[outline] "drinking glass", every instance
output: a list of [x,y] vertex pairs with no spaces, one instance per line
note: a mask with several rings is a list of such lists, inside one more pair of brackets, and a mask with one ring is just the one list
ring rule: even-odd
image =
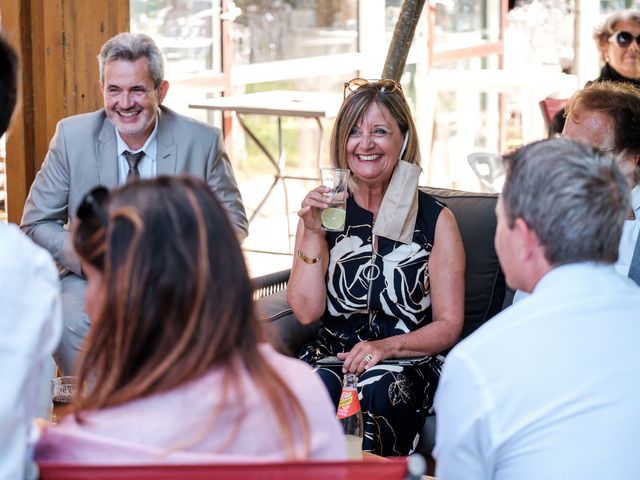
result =
[[60,409],[70,404],[74,396],[80,392],[80,385],[79,378],[74,376],[62,376],[60,377],[56,377],[51,380],[51,398],[53,405],[51,417],[52,423],[57,423]]
[[330,198],[330,205],[321,211],[321,216],[322,228],[326,231],[335,231],[339,232],[344,230],[346,215],[346,206],[347,192],[349,173],[349,169],[327,168],[322,168],[321,171],[322,184],[330,188],[328,195]]

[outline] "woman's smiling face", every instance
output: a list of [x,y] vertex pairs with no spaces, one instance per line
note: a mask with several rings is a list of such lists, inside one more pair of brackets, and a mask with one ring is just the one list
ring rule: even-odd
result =
[[347,162],[349,167],[359,184],[379,185],[384,186],[388,183],[399,158],[404,138],[399,126],[387,108],[374,102],[365,111],[351,131],[347,143]]
[[610,66],[620,74],[626,78],[640,80],[640,49],[634,39],[640,34],[640,25],[632,21],[619,21],[614,26],[615,31],[624,31],[630,33],[634,38],[629,46],[627,47],[620,47],[616,42],[609,42],[606,47],[605,57]]

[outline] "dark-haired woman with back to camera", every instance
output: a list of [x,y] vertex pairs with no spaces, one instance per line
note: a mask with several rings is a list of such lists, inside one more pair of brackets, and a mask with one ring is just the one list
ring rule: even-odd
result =
[[88,279],[86,308],[93,323],[79,367],[79,377],[87,384],[86,394],[73,400],[72,415],[66,415],[58,425],[46,428],[37,446],[36,460],[105,464],[176,462],[229,462],[295,459],[344,459],[345,443],[330,400],[312,369],[300,361],[282,356],[268,345],[253,308],[252,289],[239,243],[223,209],[204,182],[190,177],[160,177],[128,184],[110,194],[101,188],[88,193],[80,208],[73,241]]

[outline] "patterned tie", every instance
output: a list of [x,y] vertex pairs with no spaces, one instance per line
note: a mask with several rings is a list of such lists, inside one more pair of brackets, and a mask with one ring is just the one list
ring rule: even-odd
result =
[[629,272],[627,276],[636,282],[636,284],[640,285],[640,235],[639,235],[635,245],[634,252],[631,262]]
[[138,165],[144,155],[144,151],[142,151],[135,153],[130,152],[126,150],[122,153],[125,157],[129,167],[126,182],[140,178],[140,173],[138,169]]

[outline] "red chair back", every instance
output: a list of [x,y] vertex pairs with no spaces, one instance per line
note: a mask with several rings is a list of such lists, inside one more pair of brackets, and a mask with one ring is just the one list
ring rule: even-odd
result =
[[553,118],[557,112],[563,109],[568,99],[562,99],[547,97],[539,102],[542,114],[545,122],[545,126],[548,128]]
[[190,480],[321,480],[329,479],[334,480],[402,480],[406,471],[406,459],[400,458],[386,461],[317,462],[288,462],[245,464],[161,465],[100,466],[43,462],[38,464],[40,471],[40,480],[167,480],[171,479]]

